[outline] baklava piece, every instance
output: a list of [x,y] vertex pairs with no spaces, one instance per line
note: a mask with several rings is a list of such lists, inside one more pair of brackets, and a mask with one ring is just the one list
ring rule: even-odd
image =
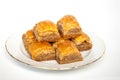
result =
[[54,42],[53,45],[53,46],[56,51],[57,45],[58,44],[59,44],[65,41],[65,38],[64,40],[61,36],[58,41]]
[[74,43],[68,40],[65,40],[57,44],[56,53],[56,59],[59,64],[63,64],[75,62],[84,60],[83,59],[82,56],[74,44]]
[[77,47],[79,51],[83,51],[88,50],[92,48],[92,43],[88,35],[83,32],[81,32],[83,33],[79,36],[71,40],[75,43],[75,44]]
[[63,17],[57,22],[57,26],[60,34],[64,39],[76,38],[75,37],[80,35],[81,33],[81,29],[79,24],[77,20],[74,16],[70,15],[67,15]]
[[33,29],[36,37],[38,41],[44,41],[53,42],[57,41],[60,37],[59,33],[57,29],[57,26],[52,22],[48,20],[44,21],[42,21],[36,24],[34,28]]
[[26,50],[30,55],[32,59],[38,61],[51,60],[55,59],[55,50],[54,49],[49,42],[44,42],[46,41],[39,42],[37,41],[33,32],[33,30],[31,30],[27,31],[25,34],[24,33],[22,37],[24,45],[26,49]]
[[31,57],[33,60],[40,61],[51,60],[55,60],[55,51],[53,47],[52,47],[50,43],[44,41],[42,42],[37,42],[33,43],[28,47],[28,51],[31,55]]
[[25,47],[27,49],[28,46],[34,42],[36,42],[37,41],[34,34],[33,30],[28,30],[27,32],[22,35],[22,39]]

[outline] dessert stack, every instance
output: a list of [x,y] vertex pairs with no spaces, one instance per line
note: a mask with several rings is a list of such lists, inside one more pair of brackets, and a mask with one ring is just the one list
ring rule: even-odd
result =
[[56,60],[59,64],[63,64],[75,62],[79,61],[83,61],[84,60],[81,54],[81,51],[85,51],[91,49],[92,47],[92,43],[88,35],[82,31],[82,30],[77,20],[74,16],[70,15],[65,15],[59,20],[58,20],[57,24],[56,24],[49,20],[46,20],[38,22],[33,28],[33,29],[26,31],[22,36],[23,43],[27,52],[30,54],[31,58],[32,59],[38,61]]

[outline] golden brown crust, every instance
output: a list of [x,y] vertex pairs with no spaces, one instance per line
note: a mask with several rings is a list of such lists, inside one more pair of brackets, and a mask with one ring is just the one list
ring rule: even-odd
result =
[[62,37],[65,39],[75,38],[75,37],[80,35],[81,33],[81,29],[79,24],[74,16],[70,15],[67,15],[63,17],[57,22],[58,29]]
[[34,42],[36,43],[32,43],[28,48],[29,53],[31,54],[31,58],[34,60],[38,61],[51,60],[55,59],[55,51],[53,47],[52,47],[50,43],[46,42]]
[[28,46],[34,42],[36,42],[37,41],[33,32],[33,30],[28,30],[27,32],[22,35],[22,39],[25,47],[27,49]]
[[27,51],[30,55],[33,60],[39,61],[50,60],[55,59],[55,50],[54,49],[49,42],[44,42],[46,41],[40,42],[37,41],[33,32],[33,30],[28,30],[25,34],[24,33],[22,37],[24,45]]
[[80,51],[90,50],[92,48],[92,44],[88,42],[83,42],[80,44],[75,46],[78,48],[79,52]]
[[83,51],[88,50],[92,48],[92,43],[89,37],[86,33],[82,32],[81,35],[71,40],[75,43],[75,44],[77,47],[79,51]]
[[64,40],[61,36],[58,41],[53,43],[53,46],[55,50],[57,48],[57,44],[61,44],[59,43],[64,42]]
[[59,64],[72,63],[73,62],[82,61],[83,59],[80,53],[76,47],[72,42],[68,40],[64,40],[64,41],[57,44],[56,53],[56,59]]
[[34,28],[33,29],[36,37],[38,41],[44,41],[53,42],[57,41],[60,37],[59,33],[57,29],[57,26],[52,22],[48,20],[44,21],[42,21],[36,24]]

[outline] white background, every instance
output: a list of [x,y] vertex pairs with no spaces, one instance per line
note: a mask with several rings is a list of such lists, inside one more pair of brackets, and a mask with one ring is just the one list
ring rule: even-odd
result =
[[[67,80],[65,79],[72,80],[104,80],[102,79],[109,80],[120,80],[120,0],[0,0],[0,80]],[[9,56],[5,50],[5,42],[8,37],[12,34],[16,33],[20,31],[25,31],[32,28],[35,24],[35,23],[41,21],[39,20],[44,20],[48,19],[53,21],[55,22],[59,19],[64,15],[66,15],[67,14],[71,14],[75,16],[78,20],[83,30],[86,29],[92,32],[93,32],[104,40],[106,45],[106,51],[104,57],[95,63],[81,68],[76,70],[64,71],[52,71],[35,69],[17,62]]]

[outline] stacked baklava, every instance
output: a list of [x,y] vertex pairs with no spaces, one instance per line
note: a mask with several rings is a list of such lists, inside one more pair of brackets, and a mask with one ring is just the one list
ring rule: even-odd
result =
[[60,64],[72,63],[73,62],[82,61],[83,59],[83,58],[80,52],[88,50],[92,48],[92,43],[88,35],[83,32],[77,20],[74,16],[70,15],[67,15],[63,17],[57,22],[57,25],[51,21],[49,20],[47,20],[41,21],[34,26],[33,29],[29,30],[25,33],[24,33],[22,37],[25,48],[30,55],[33,60],[40,61],[51,60],[55,60]]

